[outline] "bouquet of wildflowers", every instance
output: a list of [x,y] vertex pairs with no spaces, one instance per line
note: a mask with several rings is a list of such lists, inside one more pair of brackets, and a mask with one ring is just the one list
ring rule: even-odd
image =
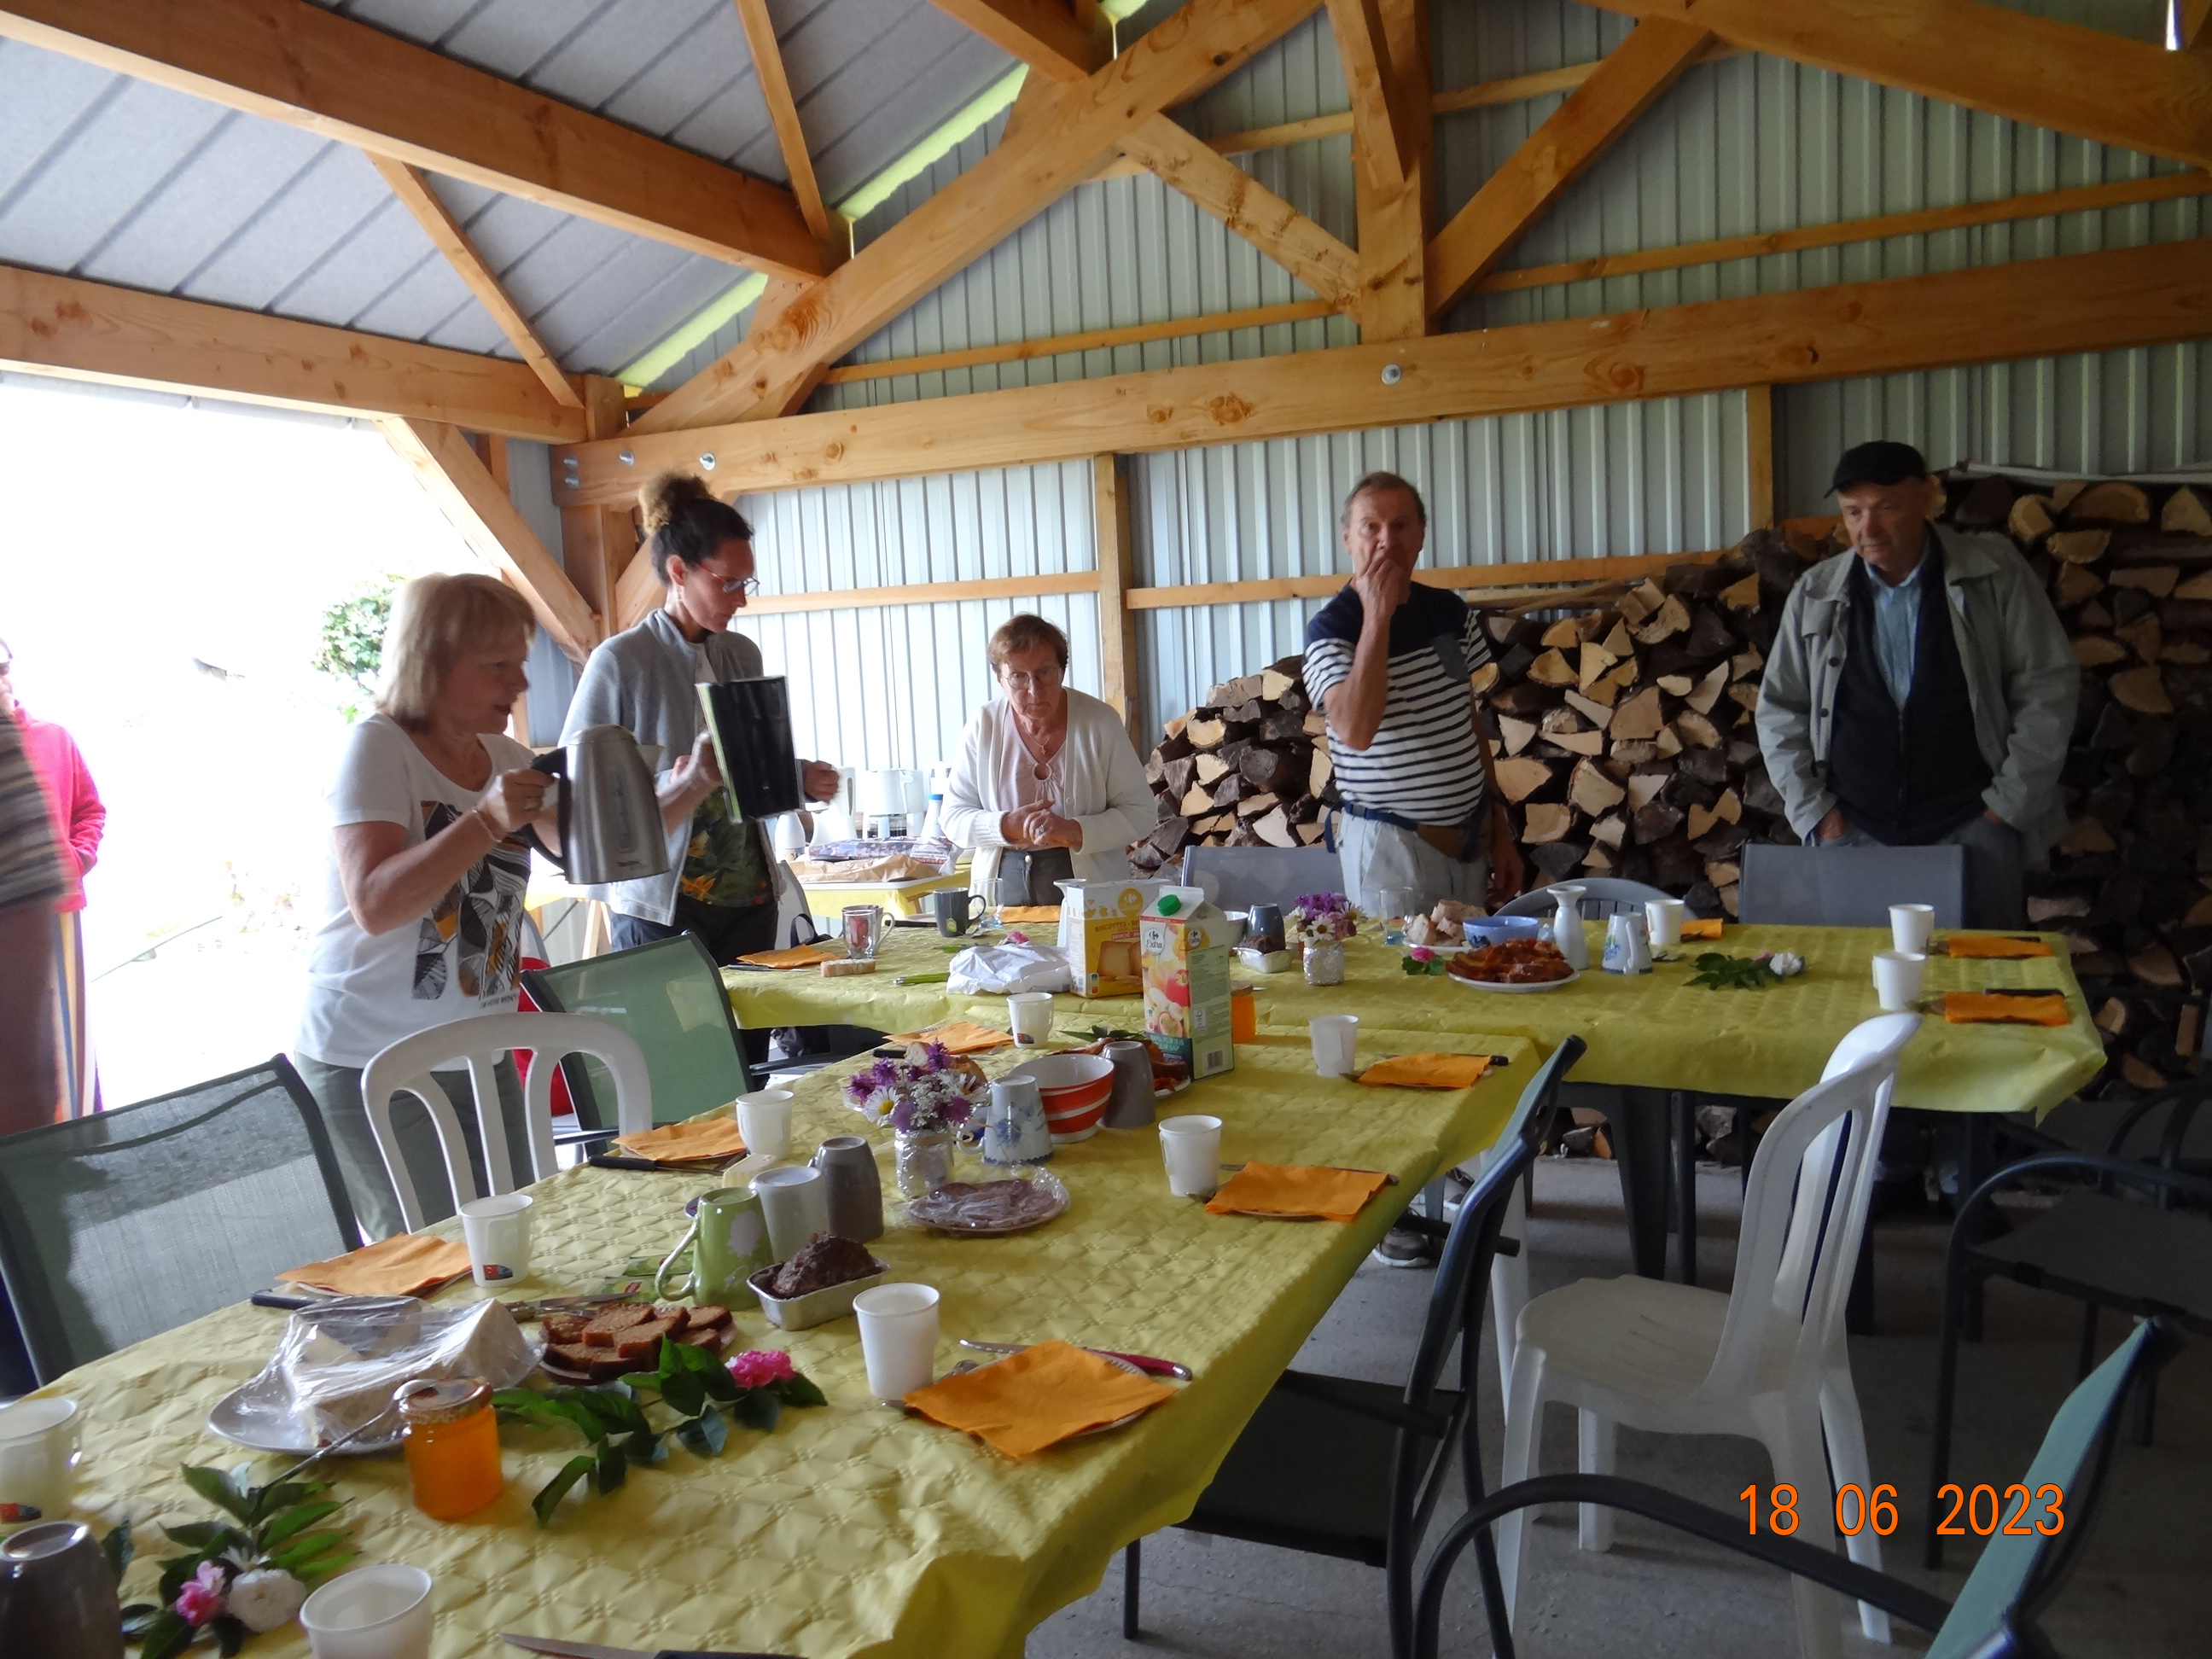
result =
[[1331,892],[1300,896],[1285,919],[1287,937],[1303,945],[1314,945],[1341,941],[1353,934],[1361,915],[1343,893]]
[[882,1059],[848,1079],[844,1090],[848,1103],[873,1123],[888,1122],[899,1133],[957,1127],[967,1123],[973,1109],[966,1091],[967,1080],[942,1044],[924,1046],[920,1060]]

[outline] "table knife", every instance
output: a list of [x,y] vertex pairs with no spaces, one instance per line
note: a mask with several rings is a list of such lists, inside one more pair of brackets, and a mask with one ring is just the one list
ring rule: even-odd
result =
[[[1150,1375],[1168,1376],[1184,1381],[1192,1380],[1194,1374],[1189,1369],[1176,1362],[1146,1355],[1086,1347],[1085,1351],[1127,1364]],[[960,1340],[960,1346],[981,1352],[1006,1354],[1020,1353],[1031,1345],[1014,1345],[994,1343],[963,1338]]]
[[637,1650],[511,1633],[503,1633],[501,1639],[514,1646],[538,1654],[556,1656],[557,1659],[780,1659],[779,1656],[736,1652],[732,1650]]

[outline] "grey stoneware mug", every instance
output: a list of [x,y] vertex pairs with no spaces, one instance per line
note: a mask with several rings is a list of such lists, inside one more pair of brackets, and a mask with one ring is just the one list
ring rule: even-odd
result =
[[963,890],[946,890],[930,894],[929,898],[937,929],[943,937],[952,938],[963,936],[984,917],[988,907],[985,894]]
[[827,1190],[830,1232],[862,1243],[881,1236],[884,1231],[881,1182],[872,1144],[860,1135],[831,1137],[822,1143],[811,1161],[822,1172]]
[[24,1528],[0,1542],[0,1654],[40,1659],[122,1659],[121,1613],[115,1580],[89,1528],[78,1521],[54,1521]]

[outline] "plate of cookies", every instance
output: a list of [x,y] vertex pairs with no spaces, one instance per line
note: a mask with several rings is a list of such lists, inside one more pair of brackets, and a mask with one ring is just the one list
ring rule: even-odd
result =
[[599,1383],[656,1368],[663,1339],[721,1353],[736,1334],[729,1309],[715,1304],[624,1303],[591,1314],[550,1315],[544,1321],[547,1344],[540,1368],[556,1381],[573,1385]]

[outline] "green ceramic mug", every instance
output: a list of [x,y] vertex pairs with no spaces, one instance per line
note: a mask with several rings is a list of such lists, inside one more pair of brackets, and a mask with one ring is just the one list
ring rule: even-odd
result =
[[[744,1297],[748,1276],[774,1261],[760,1200],[745,1188],[728,1188],[708,1193],[698,1200],[692,1225],[657,1271],[653,1287],[657,1298],[688,1297],[696,1302],[728,1306]],[[671,1266],[688,1244],[694,1247],[693,1267],[679,1277],[682,1288],[672,1289]]]

